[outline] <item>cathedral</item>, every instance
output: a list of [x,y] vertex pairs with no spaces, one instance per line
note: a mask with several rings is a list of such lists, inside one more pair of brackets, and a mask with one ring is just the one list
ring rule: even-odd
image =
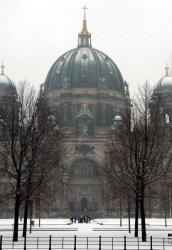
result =
[[74,214],[86,212],[94,217],[98,211],[99,215],[106,214],[108,205],[108,197],[106,183],[103,173],[103,169],[105,166],[105,151],[108,138],[114,118],[120,122],[120,112],[130,103],[128,85],[123,79],[120,71],[117,66],[108,55],[92,47],[91,33],[88,30],[84,6],[84,17],[82,29],[78,36],[78,46],[65,53],[56,60],[50,69],[46,78],[45,83],[41,85],[41,92],[48,100],[54,115],[58,114],[58,118],[61,126],[67,137],[65,143],[68,154],[63,162],[64,170],[62,175],[63,187],[63,193],[61,190],[58,205],[61,206],[60,202],[63,201],[63,211]]
[[[109,215],[111,209],[110,198],[104,173],[105,163],[105,153],[109,136],[114,127],[114,124],[121,122],[121,114],[125,107],[130,105],[130,96],[127,82],[125,82],[119,69],[110,57],[101,51],[93,48],[92,43],[91,34],[88,30],[85,9],[84,5],[84,18],[81,32],[78,35],[78,46],[66,52],[57,59],[53,64],[48,73],[44,83],[40,87],[41,95],[47,99],[52,111],[53,115],[58,118],[61,127],[66,136],[64,142],[64,146],[66,153],[62,163],[63,169],[60,173],[61,177],[61,182],[54,177],[51,184],[50,192],[52,192],[54,197],[52,202],[48,208],[43,209],[43,216],[46,217],[51,216],[51,217],[87,214],[92,217],[105,216]],[[166,75],[160,80],[155,88],[155,92],[172,92],[172,79],[168,74],[168,70],[166,67]],[[1,65],[2,73],[0,76],[0,91],[2,92],[11,80],[4,74],[4,65]]]

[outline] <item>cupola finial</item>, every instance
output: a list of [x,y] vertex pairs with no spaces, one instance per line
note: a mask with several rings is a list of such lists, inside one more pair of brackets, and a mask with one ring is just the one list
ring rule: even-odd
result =
[[85,6],[81,8],[84,10],[84,21],[86,18],[86,11],[88,8],[84,5]]
[[78,47],[83,46],[90,46],[91,48],[91,32],[90,34],[87,28],[86,12],[86,11],[88,8],[84,5],[85,6],[81,8],[84,10],[84,15],[83,26],[81,31],[78,35]]
[[166,61],[166,67],[165,68],[166,72],[166,76],[168,76],[168,73],[169,67]]
[[3,60],[1,66],[2,72],[2,76],[4,74],[4,70],[5,66],[4,67]]

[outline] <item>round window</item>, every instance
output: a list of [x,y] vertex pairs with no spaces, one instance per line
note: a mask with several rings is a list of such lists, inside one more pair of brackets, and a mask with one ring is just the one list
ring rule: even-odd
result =
[[83,54],[82,57],[84,60],[87,59],[87,55],[85,54]]
[[83,75],[87,75],[88,71],[87,69],[82,69],[82,73]]

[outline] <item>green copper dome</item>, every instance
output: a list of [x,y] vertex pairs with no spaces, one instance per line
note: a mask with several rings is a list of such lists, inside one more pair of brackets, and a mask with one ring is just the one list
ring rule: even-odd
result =
[[122,76],[118,68],[114,62],[107,55],[102,52],[97,50],[90,47],[79,47],[69,51],[64,54],[59,58],[58,58],[52,66],[47,76],[45,83],[45,92],[48,92],[57,89],[86,88],[84,87],[95,88],[99,88],[100,90],[113,89],[118,90],[116,91],[124,92],[124,84]]
[[123,79],[121,74],[117,66],[109,56],[102,52],[96,49],[92,48],[91,41],[91,35],[88,31],[86,21],[84,18],[83,23],[82,31],[78,35],[78,47],[69,51],[65,53],[56,60],[50,69],[46,78],[44,85],[44,89],[45,93],[55,90],[60,89],[69,90],[73,88],[97,88],[101,91],[105,91],[109,89],[115,90],[121,93],[125,94],[125,88]]

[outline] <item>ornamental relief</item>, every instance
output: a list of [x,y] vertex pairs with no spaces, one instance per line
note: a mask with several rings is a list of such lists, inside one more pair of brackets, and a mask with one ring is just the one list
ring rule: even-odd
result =
[[91,194],[89,190],[90,188],[90,186],[88,185],[79,185],[78,188],[79,189],[78,194],[81,195],[90,195]]
[[84,156],[88,154],[88,153],[93,154],[95,154],[95,152],[93,151],[95,147],[94,146],[90,146],[86,144],[81,144],[76,146],[75,147],[75,153],[78,154],[79,153],[84,155]]

